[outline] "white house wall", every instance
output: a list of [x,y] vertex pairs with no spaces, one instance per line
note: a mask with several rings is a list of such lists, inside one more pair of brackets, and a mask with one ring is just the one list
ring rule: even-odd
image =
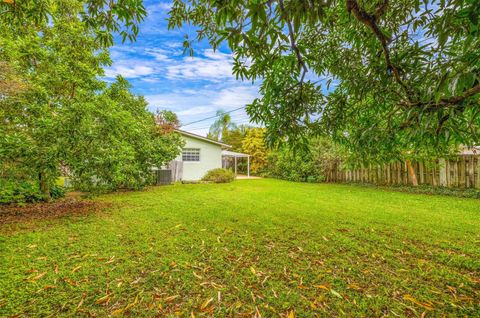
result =
[[[186,141],[184,148],[200,148],[200,161],[193,162],[189,161],[183,162],[183,173],[182,180],[192,181],[195,180],[199,180],[205,175],[207,171],[217,168],[222,168],[222,161],[221,146],[209,142],[194,138],[189,136],[183,135],[184,140]],[[182,155],[180,154],[175,160],[182,161]]]

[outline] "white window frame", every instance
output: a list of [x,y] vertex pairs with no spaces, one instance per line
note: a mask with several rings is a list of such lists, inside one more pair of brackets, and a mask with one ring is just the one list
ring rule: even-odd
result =
[[[182,161],[185,162],[191,162],[193,163],[202,161],[201,160],[201,148],[183,148],[182,151]],[[195,159],[197,157],[198,155],[198,160],[192,160]],[[187,156],[187,160],[186,158]]]

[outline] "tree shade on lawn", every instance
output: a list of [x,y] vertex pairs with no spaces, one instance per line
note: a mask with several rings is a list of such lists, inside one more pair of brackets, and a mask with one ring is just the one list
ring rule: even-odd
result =
[[0,265],[0,315],[54,316],[128,314],[133,317],[211,314],[215,316],[252,316],[260,312],[262,317],[294,315],[298,317],[321,316],[398,316],[402,317],[431,316],[476,316],[480,310],[480,248],[480,204],[478,200],[408,194],[344,185],[305,184],[267,179],[236,181],[230,184],[179,185],[153,188],[147,191],[115,194],[99,197],[96,201],[113,203],[110,209],[91,215],[1,225],[2,261]]

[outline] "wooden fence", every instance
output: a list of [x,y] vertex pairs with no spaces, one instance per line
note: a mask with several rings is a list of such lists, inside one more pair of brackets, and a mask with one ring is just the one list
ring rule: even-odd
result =
[[[434,162],[412,162],[412,166],[415,172],[418,184],[449,187],[464,188],[480,188],[480,155],[462,155],[452,159],[439,159]],[[371,183],[385,185],[411,185],[412,181],[407,169],[407,164],[404,162],[397,162],[379,166],[372,166],[348,170],[342,169],[340,163],[335,164],[329,171],[326,171],[326,182],[358,182]]]

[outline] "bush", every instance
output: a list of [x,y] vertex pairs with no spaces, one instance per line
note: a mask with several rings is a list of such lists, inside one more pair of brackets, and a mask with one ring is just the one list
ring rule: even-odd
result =
[[[45,201],[45,196],[41,192],[39,187],[37,183],[24,181],[22,182],[0,181],[0,205],[24,203],[33,203]],[[64,188],[59,186],[55,185],[50,188],[50,192],[52,199],[57,199],[63,197],[65,194]]]
[[208,181],[218,183],[227,183],[232,182],[235,178],[235,174],[231,171],[226,169],[218,168],[219,169],[214,169],[207,172],[206,174],[202,179],[202,181]]

